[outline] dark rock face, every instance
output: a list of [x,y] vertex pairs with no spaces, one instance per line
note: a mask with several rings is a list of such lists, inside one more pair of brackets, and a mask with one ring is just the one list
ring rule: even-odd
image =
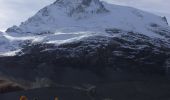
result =
[[[10,72],[6,73],[11,74],[15,77],[23,77],[29,79],[34,79],[37,77],[45,77],[57,81],[63,81],[67,80],[77,82],[81,80],[82,78],[81,76],[77,76],[83,71],[86,71],[84,75],[83,82],[93,81],[98,78],[108,79],[107,78],[112,76],[113,74],[118,72],[134,74],[134,75],[138,74],[149,75],[147,76],[156,75],[166,75],[167,66],[166,65],[167,59],[170,59],[170,50],[169,43],[165,41],[148,37],[141,34],[130,32],[125,33],[127,34],[123,34],[119,37],[104,37],[100,36],[92,37],[87,38],[80,41],[64,44],[58,46],[46,44],[28,44],[24,46],[22,52],[18,53],[18,55],[13,57],[1,57],[0,62],[1,70],[10,69],[14,69]],[[15,69],[21,69],[16,72],[18,73],[12,74]],[[78,73],[71,77],[73,78],[69,78],[69,75],[73,75],[71,74]],[[24,74],[25,72],[30,74]],[[95,78],[90,79],[93,76]]]
[[14,26],[12,27],[7,29],[6,32],[20,32],[22,31],[18,28],[20,27]]
[[163,21],[165,21],[167,24],[168,26],[168,22],[166,17],[164,17],[166,16],[162,17]]
[[84,5],[89,6],[92,0],[83,0],[82,3]]
[[[73,1],[67,0],[57,0],[54,4],[58,5],[59,4],[61,6],[65,6],[69,7],[70,12],[69,10],[68,14],[69,16],[73,16],[81,13],[101,13],[108,12],[108,11],[104,6],[99,0],[77,0],[79,1],[75,0],[71,0]],[[85,9],[87,8],[90,7],[91,9],[92,10],[88,11]],[[96,7],[93,7],[94,6]]]
[[68,4],[66,3],[77,3],[87,6],[91,6],[89,5],[93,2],[97,4],[98,4],[102,3],[98,0],[75,0],[69,1],[71,0],[56,0],[55,4],[60,3],[64,4],[64,3]]

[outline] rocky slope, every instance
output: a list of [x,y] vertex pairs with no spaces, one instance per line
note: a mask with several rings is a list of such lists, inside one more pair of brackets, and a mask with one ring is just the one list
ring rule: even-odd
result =
[[14,26],[6,30],[6,33],[1,34],[0,47],[1,47],[0,67],[1,73],[11,78],[16,81],[20,80],[35,81],[38,79],[46,79],[56,83],[69,84],[74,84],[91,83],[93,84],[105,81],[136,79],[151,76],[159,76],[168,74],[170,57],[170,28],[164,18],[133,8],[109,4],[98,0],[57,0],[56,2],[42,9],[37,13],[19,26]]

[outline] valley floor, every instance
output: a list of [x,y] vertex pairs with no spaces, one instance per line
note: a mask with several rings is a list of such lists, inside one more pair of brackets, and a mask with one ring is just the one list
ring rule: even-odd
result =
[[59,99],[60,100],[170,100],[170,82],[169,80],[159,79],[151,79],[151,80],[125,81],[118,81],[107,83],[109,82],[103,83],[101,83],[97,85],[96,84],[96,88],[92,88],[88,90],[89,89],[86,90],[81,87],[79,88],[67,87],[43,88],[30,90],[24,91],[13,92],[4,94],[0,94],[0,100],[19,100],[20,96],[24,96],[23,95],[28,97],[28,100],[56,100],[53,98],[58,97]]

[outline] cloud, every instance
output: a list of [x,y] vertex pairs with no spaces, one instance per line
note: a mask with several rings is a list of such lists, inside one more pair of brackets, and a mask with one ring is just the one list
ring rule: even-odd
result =
[[[13,25],[19,25],[20,23],[20,22],[24,21],[29,17],[35,14],[38,10],[47,5],[55,1],[56,0],[0,0],[0,30],[4,30],[9,27]],[[103,0],[112,3],[121,5],[125,5],[134,7],[145,10],[150,12],[154,12],[156,14],[163,16],[167,16],[170,23],[170,14],[169,10],[170,8],[169,3],[170,5],[170,0]]]

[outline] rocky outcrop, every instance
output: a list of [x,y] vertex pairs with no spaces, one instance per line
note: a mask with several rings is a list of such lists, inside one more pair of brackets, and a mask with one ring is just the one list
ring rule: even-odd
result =
[[18,84],[14,82],[7,80],[1,79],[0,82],[0,94],[3,93],[12,92],[24,90],[24,88]]
[[165,21],[167,24],[168,26],[168,22],[166,17],[164,17],[166,16],[162,17],[163,21]]
[[[134,74],[134,75],[138,74],[149,75],[147,76],[154,75],[166,75],[166,69],[165,64],[170,57],[170,47],[168,42],[160,39],[154,39],[143,35],[138,33],[130,32],[125,33],[127,34],[123,34],[119,37],[105,37],[101,36],[93,37],[89,37],[82,40],[70,43],[63,44],[58,46],[51,44],[44,44],[40,43],[36,44],[28,44],[23,47],[22,51],[15,56],[9,57],[0,57],[0,65],[3,70],[6,68],[8,69],[15,68],[21,71],[17,70],[16,69],[17,73],[8,71],[8,73],[12,73],[13,76],[25,78],[33,80],[37,77],[45,77],[52,80],[57,81],[65,81],[67,80],[72,81],[71,78],[69,80],[67,74],[69,75],[68,72],[74,74],[77,69],[79,72],[84,71],[88,71],[83,74],[84,76],[83,82],[89,82],[96,79],[102,80],[101,77],[103,77],[103,79],[114,80],[113,76],[118,72],[129,73],[129,75]],[[74,82],[79,82],[79,76],[75,75],[76,76],[72,76]],[[98,78],[90,79],[88,75],[92,77],[96,76]],[[28,72],[30,74],[24,74],[24,72]],[[128,77],[128,74],[124,75]],[[15,70],[10,70],[13,71]]]

